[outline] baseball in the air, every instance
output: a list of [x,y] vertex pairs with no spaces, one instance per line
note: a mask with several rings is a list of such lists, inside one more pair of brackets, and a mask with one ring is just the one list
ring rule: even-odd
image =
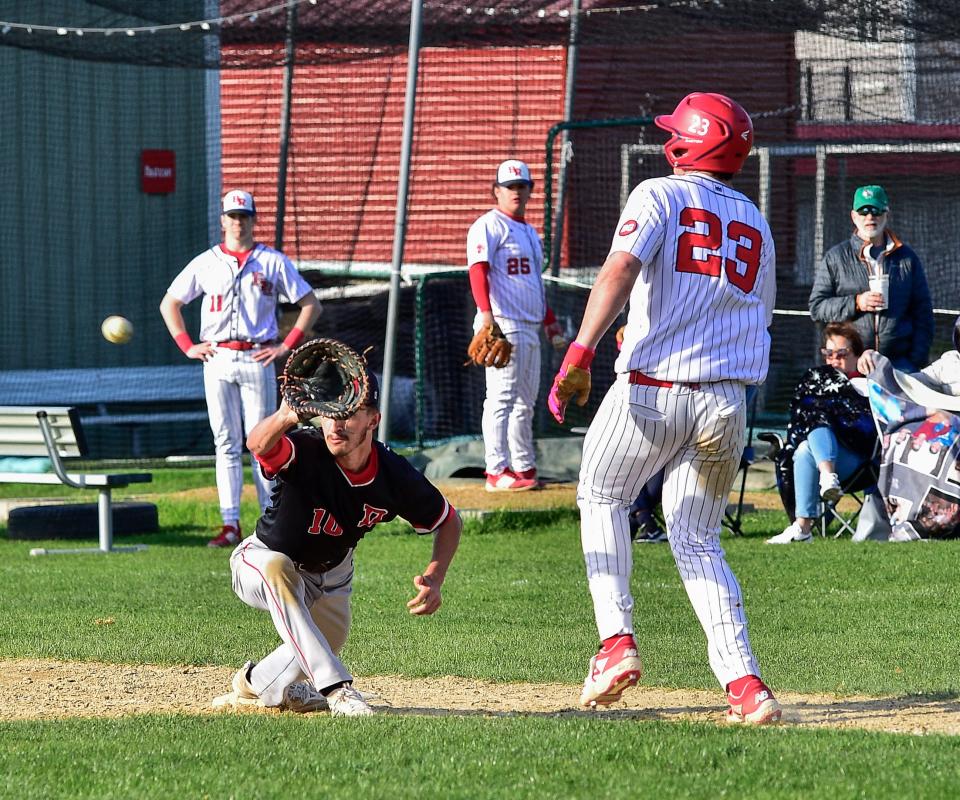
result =
[[130,341],[133,335],[134,331],[132,324],[129,320],[122,316],[117,315],[113,315],[106,318],[101,325],[101,331],[104,338],[108,341],[115,344],[124,344]]

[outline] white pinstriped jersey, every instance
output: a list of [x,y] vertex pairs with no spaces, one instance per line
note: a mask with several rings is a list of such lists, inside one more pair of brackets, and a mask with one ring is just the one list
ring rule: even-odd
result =
[[490,265],[488,276],[491,311],[498,320],[502,318],[531,323],[542,323],[546,311],[544,290],[541,274],[543,263],[542,245],[536,230],[528,223],[513,218],[497,209],[491,209],[472,224],[467,235],[467,256],[468,266],[485,261]]
[[278,334],[277,307],[281,294],[288,302],[295,303],[313,290],[285,254],[257,243],[239,272],[237,259],[224,252],[218,244],[191,260],[169,286],[168,294],[186,304],[203,294],[200,333],[200,341],[221,341],[234,340],[266,342],[276,339]]
[[769,226],[752,201],[739,192],[702,174],[663,177],[644,181],[633,190],[622,213],[610,250],[629,252],[644,264],[631,294],[623,347],[615,365],[618,373],[636,369],[653,378],[677,382],[709,382],[733,380],[751,384],[761,383],[766,378],[770,347],[769,331],[775,299],[775,249]]

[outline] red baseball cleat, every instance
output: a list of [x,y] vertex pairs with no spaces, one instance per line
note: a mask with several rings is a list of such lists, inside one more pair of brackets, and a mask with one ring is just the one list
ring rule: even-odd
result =
[[535,484],[535,488],[541,488],[543,484],[538,478],[537,472],[537,468],[530,468],[530,469],[519,471],[509,470],[509,472],[518,478],[525,480],[532,480]]
[[486,473],[485,490],[489,492],[510,492],[525,491],[537,488],[538,484],[536,480],[525,479],[518,476],[508,469],[498,474]]
[[208,547],[216,548],[232,546],[239,544],[242,539],[239,522],[235,524],[224,524],[219,535],[215,537],[208,542]]
[[728,692],[727,699],[730,706],[727,712],[726,720],[731,723],[753,725],[776,724],[781,720],[782,708],[769,688],[757,676],[748,676],[749,680],[745,684],[738,695]]
[[626,688],[637,684],[642,675],[642,664],[633,635],[625,634],[614,639],[609,646],[603,648],[590,660],[589,673],[585,680],[580,702],[584,706],[608,705],[618,701]]

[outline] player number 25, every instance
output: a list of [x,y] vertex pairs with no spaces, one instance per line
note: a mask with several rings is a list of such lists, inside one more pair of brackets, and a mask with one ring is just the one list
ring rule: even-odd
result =
[[[676,265],[679,272],[694,273],[712,277],[719,277],[723,268],[729,282],[745,293],[751,293],[758,275],[760,259],[761,235],[755,228],[735,220],[729,222],[726,231],[727,238],[736,242],[736,260],[730,258],[722,259],[718,252],[723,242],[723,223],[717,215],[706,209],[684,208],[679,219],[681,226],[692,228],[698,223],[706,226],[706,232],[686,231],[678,239]],[[708,253],[703,260],[694,258],[694,248],[701,248]],[[739,268],[740,264],[744,266],[743,273]]]
[[530,274],[530,265],[528,257],[522,257],[520,258],[512,257],[507,259],[507,272],[510,275],[525,274]]

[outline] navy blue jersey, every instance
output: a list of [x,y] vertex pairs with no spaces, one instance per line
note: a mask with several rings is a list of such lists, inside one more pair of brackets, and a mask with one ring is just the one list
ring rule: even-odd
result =
[[360,473],[350,473],[338,465],[328,449],[320,429],[300,428],[286,434],[293,447],[293,452],[287,464],[276,474],[277,484],[269,506],[257,523],[256,536],[271,549],[285,554],[311,571],[323,571],[339,563],[375,524],[400,516],[411,524],[418,533],[433,532],[446,518],[451,508],[441,493],[404,458],[375,440],[368,464]]

